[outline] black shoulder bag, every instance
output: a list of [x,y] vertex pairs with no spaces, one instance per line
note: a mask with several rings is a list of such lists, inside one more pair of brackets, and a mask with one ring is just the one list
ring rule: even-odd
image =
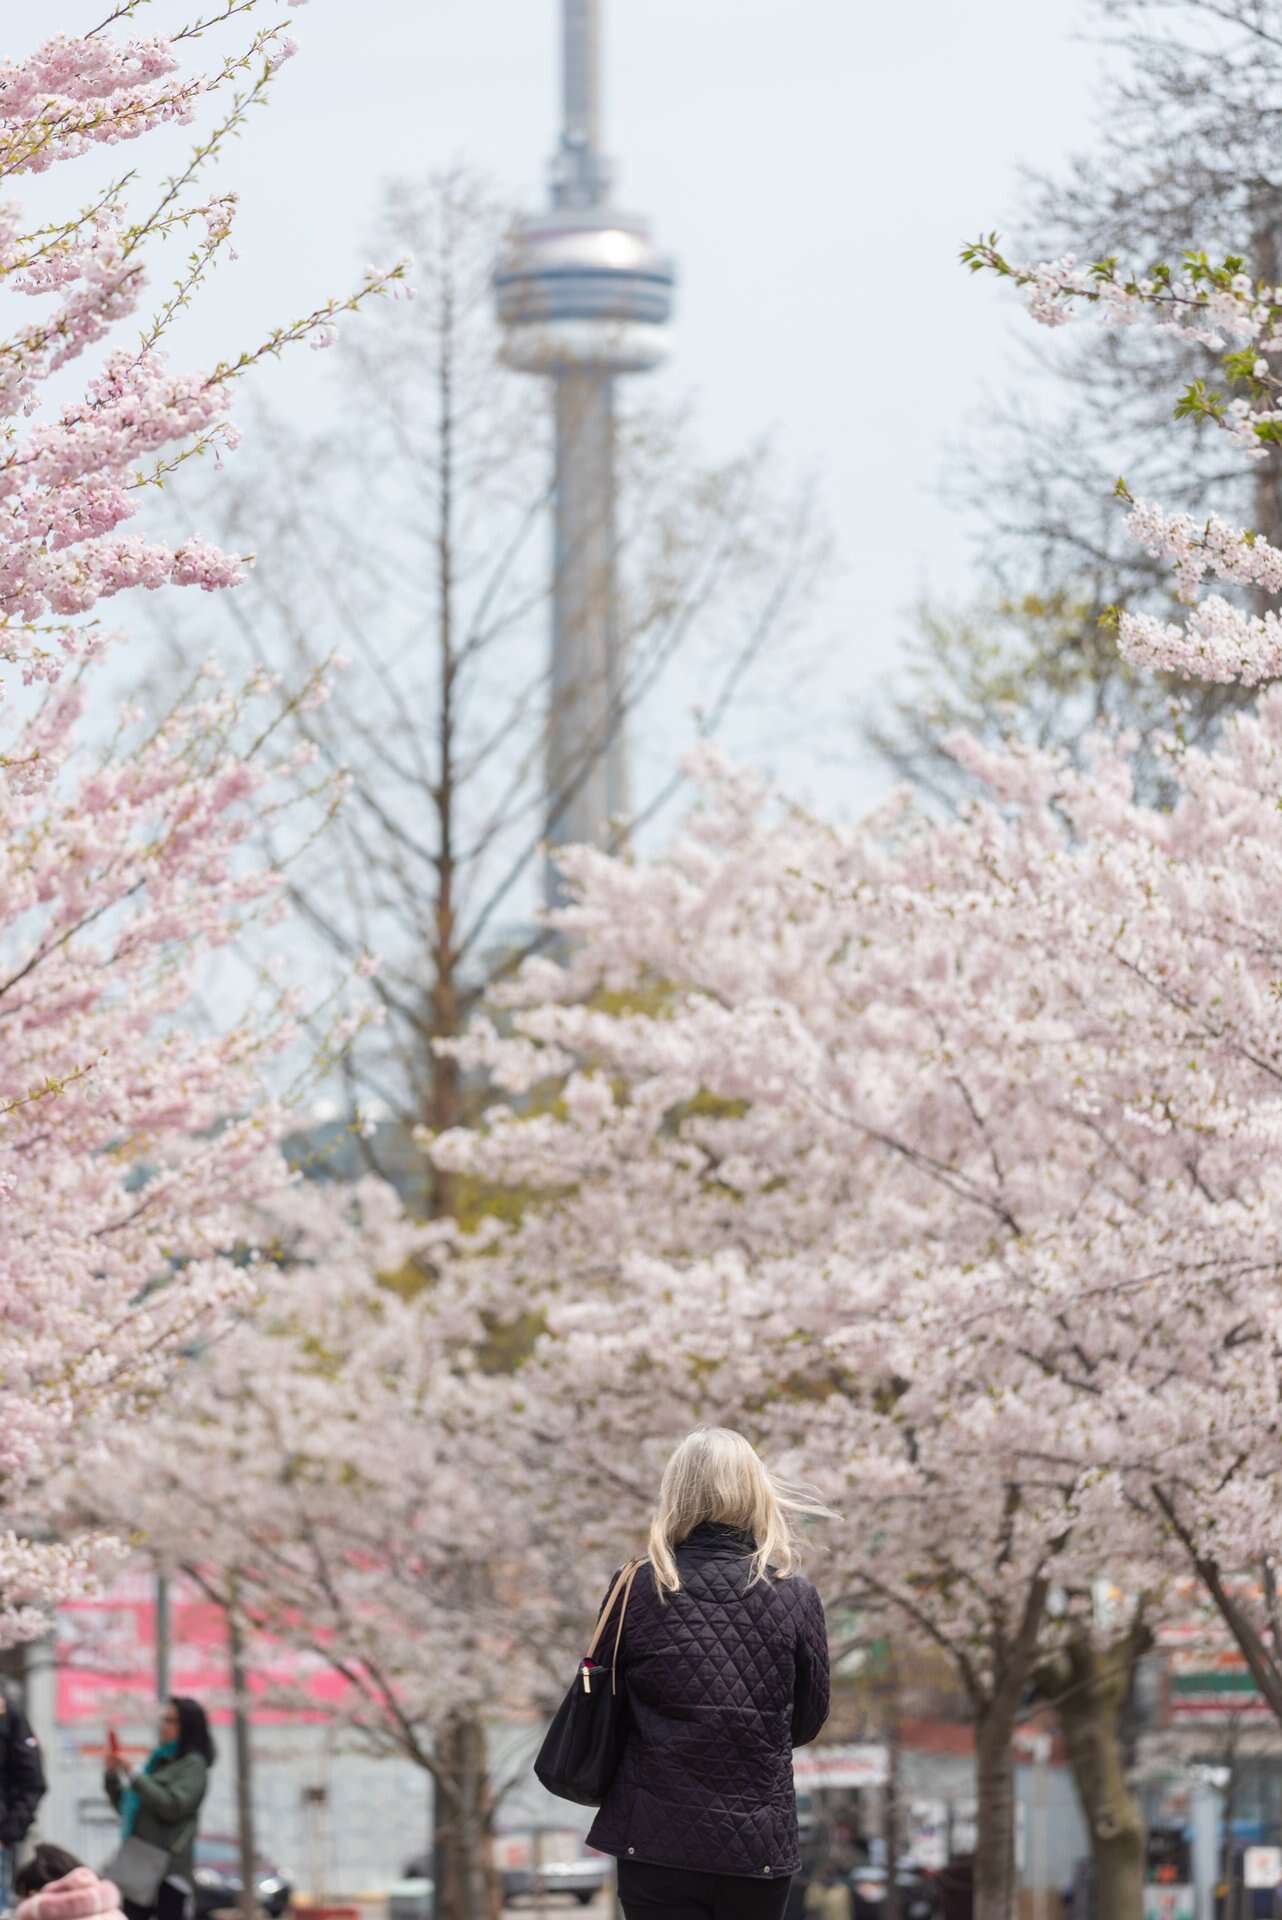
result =
[[[606,1601],[588,1650],[564,1699],[553,1720],[534,1763],[535,1776],[550,1793],[580,1805],[599,1806],[606,1795],[619,1763],[626,1726],[626,1695],[619,1687],[618,1658],[625,1616],[633,1582],[643,1561],[630,1562],[620,1573]],[[596,1663],[594,1656],[617,1602],[617,1620],[610,1669]]]

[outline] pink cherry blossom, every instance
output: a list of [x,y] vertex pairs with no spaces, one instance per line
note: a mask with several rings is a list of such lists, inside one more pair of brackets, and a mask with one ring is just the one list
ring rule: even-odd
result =
[[[991,797],[956,822],[922,820],[897,799],[858,830],[838,830],[776,800],[759,780],[707,757],[701,809],[667,854],[645,863],[579,848],[565,858],[573,899],[558,916],[564,961],[535,960],[502,996],[504,1027],[481,1025],[450,1050],[514,1099],[475,1128],[427,1144],[445,1167],[531,1195],[516,1225],[458,1238],[436,1260],[460,1295],[500,1322],[532,1314],[545,1329],[519,1385],[576,1485],[609,1463],[616,1511],[637,1515],[666,1444],[698,1418],[737,1423],[822,1492],[845,1520],[827,1535],[822,1584],[950,1654],[998,1771],[1032,1662],[1060,1631],[1051,1591],[1087,1590],[1102,1571],[1159,1610],[1189,1558],[1164,1517],[1168,1501],[1198,1546],[1236,1566],[1278,1551],[1279,1382],[1258,1356],[1280,1322],[1272,1283],[1282,1242],[1282,1105],[1275,982],[1282,976],[1282,693],[1268,691],[1209,754],[1168,743],[1175,804],[1161,813],[1136,801],[1125,741],[1099,737],[1079,767],[1033,749],[953,743]],[[983,1912],[1002,1912],[1001,1889],[985,1889]],[[981,1824],[1000,1818],[1000,1798],[983,1799]]]
[[[137,707],[124,709],[111,747],[90,748],[83,714],[96,660],[116,634],[100,620],[104,603],[134,589],[233,588],[247,563],[197,535],[162,541],[129,527],[152,486],[189,456],[237,444],[228,406],[239,374],[384,289],[388,280],[370,281],[206,370],[174,370],[161,351],[169,325],[229,246],[236,200],[204,189],[204,174],[293,47],[269,25],[203,72],[186,64],[203,37],[54,36],[26,60],[0,63],[0,169],[11,183],[209,110],[215,124],[174,184],[132,171],[89,208],[36,224],[17,203],[0,208],[0,285],[16,301],[0,355],[0,699],[8,676],[32,688],[0,744],[0,1502],[0,1642],[37,1631],[51,1603],[90,1579],[105,1547],[95,1538],[51,1540],[52,1490],[69,1461],[101,1457],[104,1438],[156,1399],[180,1354],[253,1294],[259,1256],[243,1254],[250,1210],[287,1194],[292,1177],[277,1145],[287,1119],[268,1082],[272,1063],[296,1038],[298,999],[223,1005],[214,1029],[192,1001],[207,955],[281,909],[282,877],[252,854],[253,833],[290,763],[270,760],[278,701],[268,675],[237,692],[210,668],[186,700],[149,729]],[[153,305],[148,257],[184,234],[182,279]]]
[[[1108,327],[1147,325],[1223,354],[1229,381],[1250,390],[1226,400],[1203,382],[1195,382],[1178,399],[1177,412],[1207,419],[1222,431],[1235,452],[1248,460],[1261,460],[1282,431],[1282,381],[1268,356],[1282,350],[1282,289],[1255,280],[1233,260],[1217,268],[1203,255],[1187,253],[1180,272],[1159,266],[1130,274],[1111,259],[1084,266],[1071,257],[1021,267],[1002,257],[993,238],[963,249],[966,264],[1010,280],[1020,289],[1035,321],[1056,326],[1087,313]],[[1146,551],[1171,563],[1177,595],[1193,609],[1183,621],[1163,620],[1147,610],[1124,610],[1117,619],[1120,651],[1136,665],[1190,679],[1257,685],[1282,673],[1282,632],[1275,609],[1249,611],[1219,593],[1198,598],[1205,576],[1268,594],[1282,592],[1282,554],[1251,530],[1233,527],[1214,514],[1200,527],[1188,516],[1131,498],[1123,482],[1117,490],[1131,503],[1127,529]]]

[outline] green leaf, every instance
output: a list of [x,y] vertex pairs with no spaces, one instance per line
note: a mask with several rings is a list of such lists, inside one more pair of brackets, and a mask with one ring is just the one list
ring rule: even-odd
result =
[[1208,388],[1204,380],[1196,379],[1176,400],[1173,416],[1177,419],[1200,415],[1217,420],[1222,419],[1224,411],[1224,396]]

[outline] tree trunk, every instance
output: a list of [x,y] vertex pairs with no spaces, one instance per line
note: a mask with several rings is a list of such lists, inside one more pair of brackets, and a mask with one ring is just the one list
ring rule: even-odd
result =
[[[1282,1641],[1274,1604],[1270,1602],[1267,1639],[1226,1581],[1217,1560],[1200,1551],[1195,1536],[1189,1531],[1169,1490],[1155,1482],[1151,1487],[1155,1503],[1185,1550],[1196,1573],[1242,1653],[1252,1679],[1278,1722],[1282,1725]],[[1268,1594],[1273,1582],[1266,1564],[1264,1585]]]
[[[1253,469],[1254,513],[1254,531],[1276,546],[1282,545],[1282,457],[1277,445],[1270,445]],[[1256,277],[1264,279],[1272,287],[1276,287],[1282,266],[1282,256],[1279,251],[1279,232],[1282,216],[1274,190],[1270,187],[1257,198],[1254,214],[1252,269]],[[1273,607],[1273,594],[1258,588],[1253,595],[1256,613],[1262,615]]]
[[234,1741],[236,1761],[236,1799],[241,1888],[239,1907],[244,1920],[258,1920],[256,1889],[257,1848],[254,1826],[252,1739],[250,1716],[250,1703],[245,1669],[242,1627],[234,1593],[227,1608],[229,1666],[233,1698]]
[[902,1808],[901,1803],[902,1772],[901,1765],[901,1710],[898,1665],[893,1644],[888,1646],[885,1687],[886,1707],[885,1733],[887,1753],[887,1776],[885,1789],[883,1834],[887,1869],[886,1898],[884,1920],[900,1920],[900,1890],[897,1877],[897,1863],[901,1848]]
[[1049,1661],[1039,1677],[1039,1687],[1053,1702],[1066,1743],[1073,1779],[1090,1837],[1098,1913],[1110,1920],[1143,1920],[1145,1835],[1142,1813],[1126,1779],[1122,1743],[1122,1717],[1130,1695],[1136,1662],[1149,1644],[1148,1633],[1137,1623],[1122,1636],[1098,1645],[1084,1629]]
[[1234,1884],[1235,1872],[1234,1823],[1236,1816],[1236,1766],[1231,1766],[1221,1811],[1222,1833],[1220,1871],[1219,1879],[1225,1890],[1222,1905],[1223,1920],[1231,1920],[1236,1905]]
[[[990,1690],[980,1685],[967,1657],[960,1666],[974,1712],[976,1755],[977,1837],[975,1858],[973,1920],[1013,1920],[1016,1898],[1016,1804],[1012,1745],[1017,1713],[1029,1682],[1050,1588],[1046,1575],[1039,1571],[1026,1586],[1014,1631],[1005,1603],[994,1609],[993,1680]],[[1019,1488],[1013,1484],[1007,1487],[1006,1508],[1012,1529],[1019,1509]]]
[[[437,843],[429,964],[431,1042],[457,1038],[461,1027],[456,888],[457,872],[456,820],[459,732],[456,627],[456,441],[458,397],[455,384],[456,305],[454,275],[448,270],[440,276],[438,299],[436,522],[435,528],[437,689],[436,776],[431,795],[436,815]],[[492,1849],[493,1812],[485,1727],[478,1719],[448,1720],[434,1740],[436,1766],[433,1805],[433,1920],[498,1920],[502,1896]],[[425,1121],[432,1134],[441,1134],[463,1123],[462,1073],[455,1058],[428,1054]],[[427,1209],[430,1218],[448,1217],[456,1211],[456,1179],[449,1171],[433,1167]],[[447,267],[452,257],[454,229],[447,223],[441,240]]]
[[490,1788],[486,1731],[479,1719],[460,1719],[449,1722],[436,1740],[436,1788],[434,1798],[434,1920],[498,1920],[501,1908],[501,1885],[493,1858],[493,1807]]
[[1015,1789],[1012,1744],[1015,1708],[1003,1702],[988,1704],[981,1713],[976,1726],[977,1845],[975,1859],[974,1920],[1014,1920],[1016,1886],[1015,1851]]
[[1221,1807],[1221,1853],[1219,1878],[1224,1890],[1222,1903],[1217,1902],[1216,1912],[1222,1914],[1222,1920],[1235,1920],[1241,1906],[1241,1899],[1235,1884],[1235,1824],[1240,1776],[1240,1745],[1242,1726],[1239,1716],[1235,1714],[1229,1718],[1220,1761],[1227,1775]]
[[[437,519],[435,531],[437,680],[436,779],[433,794],[438,836],[430,969],[430,1025],[432,1042],[457,1038],[460,1024],[457,970],[455,809],[457,777],[458,717],[456,705],[458,664],[455,637],[455,448],[456,406],[454,351],[457,322],[452,273],[446,272],[440,281],[438,322],[440,346],[437,373]],[[461,1078],[457,1062],[451,1056],[433,1056],[429,1049],[427,1126],[436,1135],[461,1123]],[[432,1218],[446,1217],[455,1211],[455,1176],[434,1166],[429,1211]],[[452,229],[447,227],[443,241],[448,262],[452,247]]]

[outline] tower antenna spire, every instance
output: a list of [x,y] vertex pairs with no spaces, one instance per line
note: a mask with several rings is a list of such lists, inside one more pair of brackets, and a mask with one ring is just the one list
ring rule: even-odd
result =
[[609,169],[601,147],[601,23],[600,0],[562,0],[562,128],[559,152],[554,162],[553,191],[554,204],[586,207],[605,203],[609,189]]

